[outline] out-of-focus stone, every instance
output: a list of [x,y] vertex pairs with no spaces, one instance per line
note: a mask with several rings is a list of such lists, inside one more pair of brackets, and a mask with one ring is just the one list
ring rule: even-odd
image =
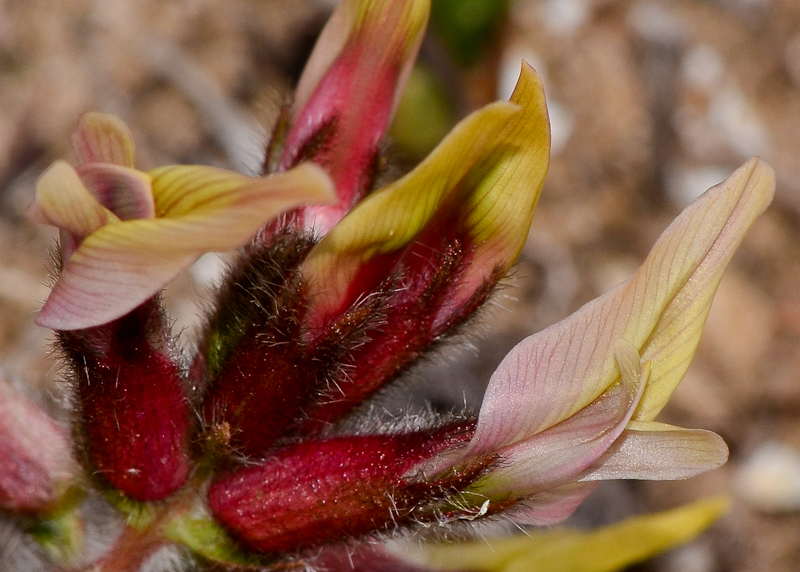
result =
[[770,441],[762,444],[757,448],[743,466],[736,472],[734,484],[736,494],[757,510],[774,513],[800,510],[800,452],[777,442]]

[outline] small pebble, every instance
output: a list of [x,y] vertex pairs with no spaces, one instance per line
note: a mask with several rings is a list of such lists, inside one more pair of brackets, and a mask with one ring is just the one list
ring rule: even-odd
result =
[[796,511],[800,509],[800,452],[794,449],[777,442],[767,442],[760,445],[735,475],[734,487],[737,495],[757,510],[769,513],[778,513]]
[[539,6],[539,18],[542,23],[549,31],[559,35],[568,36],[575,34],[580,28],[590,20],[591,14],[591,3],[587,0],[547,0]]
[[700,91],[707,92],[720,83],[726,71],[725,63],[719,52],[709,44],[699,44],[691,47],[683,58],[681,67],[683,77],[689,87]]

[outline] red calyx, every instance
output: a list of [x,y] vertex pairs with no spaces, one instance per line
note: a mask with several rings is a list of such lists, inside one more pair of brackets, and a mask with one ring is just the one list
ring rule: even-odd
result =
[[289,553],[348,539],[410,523],[419,512],[420,519],[429,516],[424,507],[453,493],[454,482],[465,487],[463,474],[437,480],[426,480],[422,475],[406,476],[443,451],[467,442],[474,430],[474,423],[466,422],[451,425],[442,429],[392,435],[348,436],[299,443],[277,451],[261,464],[244,468],[213,480],[207,497],[212,511],[238,540],[251,549],[264,553]]
[[188,477],[190,466],[188,451],[189,432],[191,428],[189,407],[179,369],[168,352],[162,314],[156,302],[151,300],[127,315],[111,323],[86,330],[58,332],[59,342],[69,359],[77,381],[77,394],[80,405],[82,427],[86,442],[90,472],[107,481],[127,497],[140,501],[154,501],[162,499],[181,487]]

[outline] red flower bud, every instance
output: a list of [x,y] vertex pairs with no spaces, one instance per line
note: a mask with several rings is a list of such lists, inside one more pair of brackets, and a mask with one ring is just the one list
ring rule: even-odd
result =
[[151,300],[124,317],[108,324],[85,330],[58,332],[59,341],[74,370],[91,474],[99,475],[126,496],[139,501],[160,500],[176,490],[184,483],[189,473],[188,441],[190,426],[190,413],[178,367],[170,354],[162,316],[156,302]]
[[264,462],[217,478],[212,482],[208,496],[211,509],[217,519],[225,525],[238,540],[251,549],[266,553],[292,552],[389,529],[393,526],[433,518],[432,512],[425,507],[432,502],[445,499],[477,477],[476,471],[454,472],[429,480],[421,470],[425,463],[440,453],[466,442],[472,433],[474,423],[461,423],[441,429],[391,435],[349,436],[302,442],[277,451]]

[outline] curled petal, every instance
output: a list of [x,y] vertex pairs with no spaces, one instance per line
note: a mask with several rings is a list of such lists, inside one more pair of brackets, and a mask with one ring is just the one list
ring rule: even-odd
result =
[[[476,491],[491,498],[498,498],[510,494],[515,497],[526,497],[571,481],[606,452],[624,431],[646,386],[650,368],[648,363],[641,364],[637,352],[629,342],[618,340],[615,349],[621,372],[621,383],[615,384],[595,401],[568,419],[540,433],[497,451],[504,462],[474,487]],[[466,454],[472,454],[468,448]]]
[[[474,251],[470,267],[450,302],[454,307],[473,294],[477,286],[494,274],[508,269],[524,243],[549,160],[549,131],[541,84],[533,69],[524,64],[519,84],[510,103],[493,103],[463,120],[424,162],[406,176],[365,199],[334,228],[312,251],[302,267],[316,296],[314,312],[322,316],[336,315],[368,289],[385,278],[387,267],[426,229],[434,238],[451,233],[462,235]],[[371,262],[378,268],[368,268]]]
[[95,163],[106,163],[129,167],[134,167],[134,145],[130,132],[125,124],[117,117],[109,114],[94,112],[90,112],[83,115],[76,129],[72,135],[72,143],[80,165]]
[[591,302],[570,317],[524,340],[509,353],[492,376],[480,414],[480,419],[472,447],[474,451],[494,450],[536,434],[572,416],[593,401],[619,378],[611,346],[618,339],[630,340],[644,360],[652,363],[650,378],[633,419],[650,420],[658,413],[683,376],[694,353],[714,293],[723,271],[746,231],[770,202],[774,191],[774,175],[771,168],[758,159],[752,159],[721,184],[711,189],[683,212],[663,234],[638,272],[607,294]]
[[281,212],[303,203],[329,201],[333,197],[330,181],[321,169],[312,165],[304,165],[284,174],[257,179],[234,175],[228,176],[218,170],[204,167],[168,167],[152,172],[157,214],[164,214],[164,218],[130,220],[102,227],[85,239],[66,264],[37,320],[40,325],[60,330],[80,329],[108,322],[125,314],[151,296],[206,251],[227,250],[241,246],[266,222]]
[[152,190],[152,177],[148,174],[133,168],[110,164],[98,163],[92,163],[78,167],[78,173],[85,186],[100,203],[122,220],[127,220],[141,218],[153,218],[155,214],[155,208]]
[[65,161],[57,161],[46,170],[37,183],[36,190],[36,201],[28,211],[28,216],[35,222],[55,226],[80,238],[85,237],[104,225],[119,221],[118,217],[102,205],[94,195],[87,189],[77,172]]
[[728,457],[728,449],[722,438],[710,431],[686,429],[656,422],[632,422],[610,450],[604,454],[581,480],[588,481],[617,479],[670,480],[686,479],[709,470],[717,468],[725,463]]

